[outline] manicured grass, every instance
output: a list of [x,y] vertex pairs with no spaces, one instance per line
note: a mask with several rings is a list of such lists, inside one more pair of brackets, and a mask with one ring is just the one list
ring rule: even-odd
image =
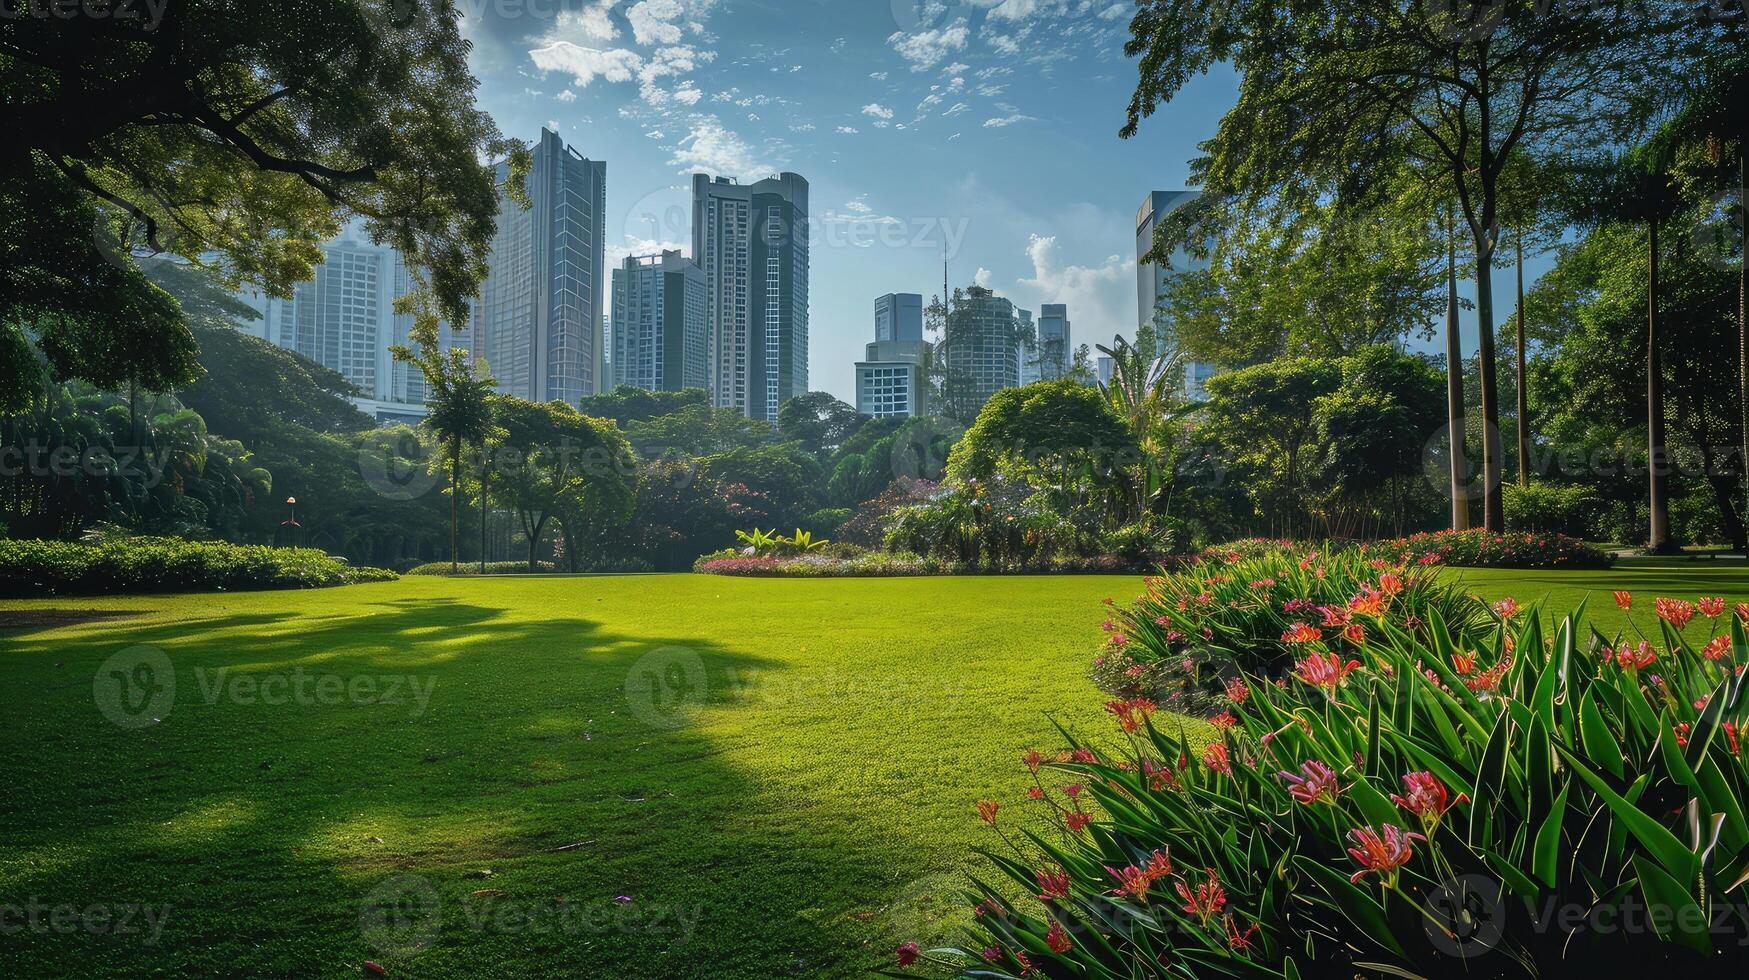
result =
[[[1048,719],[1107,738],[1099,695],[1084,675],[1107,595],[1133,596],[1138,579],[1082,577],[782,581],[693,576],[487,580],[428,578],[316,591],[0,603],[0,617],[43,609],[139,612],[139,616],[0,633],[0,707],[12,736],[0,748],[0,906],[168,906],[159,940],[43,928],[0,937],[0,976],[357,975],[365,959],[383,963],[393,976],[854,976],[887,964],[898,941],[944,939],[963,915],[964,873],[985,870],[970,848],[995,840],[972,811],[980,796],[1005,802],[1004,819],[1025,813],[1023,751],[1062,744]],[[176,696],[159,723],[128,731],[99,713],[92,684],[106,658],[137,643],[159,647],[175,666]],[[381,692],[331,703],[265,703],[250,683],[300,670],[309,677],[413,679],[429,703],[376,704]],[[361,928],[361,907],[387,881],[417,926],[429,888],[440,901],[442,930]]]
[[[1491,600],[1510,595],[1523,604],[1541,600],[1544,614],[1552,618],[1563,616],[1584,602],[1588,621],[1607,636],[1636,626],[1648,636],[1658,636],[1657,620],[1652,610],[1654,598],[1668,596],[1692,601],[1701,596],[1724,596],[1732,604],[1749,600],[1749,567],[1743,561],[1636,558],[1622,560],[1609,570],[1531,571],[1492,569],[1455,569],[1444,573]],[[1612,592],[1624,589],[1634,594],[1634,606],[1629,614],[1617,609]],[[1706,633],[1704,619],[1689,627],[1697,637]]]
[[[979,797],[1003,801],[1003,820],[1028,820],[1021,752],[1061,743],[1048,718],[1103,740],[1112,729],[1085,674],[1106,597],[1133,596],[1136,577],[769,580],[690,576],[412,580],[316,591],[0,603],[0,706],[12,734],[0,749],[0,927],[0,976],[355,975],[371,959],[396,976],[855,976],[887,964],[898,941],[946,939],[965,914],[957,895],[967,872],[987,872],[970,848],[994,840],[971,813]],[[1623,622],[1608,592],[1634,589],[1643,626],[1655,595],[1749,597],[1749,570],[1723,563],[1631,564],[1609,572],[1448,572],[1490,599],[1509,594],[1562,612],[1587,595],[1600,627]],[[174,664],[174,701],[135,717],[114,703],[148,677],[102,665],[140,643],[159,649]],[[151,907],[161,935],[112,934],[94,908],[133,915],[130,928],[150,929],[138,907]],[[256,686],[271,678],[304,678],[302,704],[288,688]]]

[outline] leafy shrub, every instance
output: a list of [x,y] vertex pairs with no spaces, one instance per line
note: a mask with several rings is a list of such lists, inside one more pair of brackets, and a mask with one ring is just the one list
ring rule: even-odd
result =
[[1090,557],[1102,554],[1101,514],[1090,507],[1066,513],[1057,507],[1050,492],[1036,489],[1023,480],[1000,474],[993,477],[938,486],[928,499],[893,510],[884,541],[890,550],[915,552],[971,566],[992,567],[1044,567],[1063,556]]
[[[452,563],[448,561],[424,563],[408,570],[405,574],[412,576],[446,576],[455,575],[459,576],[476,575],[480,573],[480,563],[463,561],[452,570]],[[486,566],[486,574],[529,574],[528,562],[524,560],[488,562]],[[553,562],[541,560],[536,562],[537,571],[541,573],[550,573],[557,569]]]
[[1498,533],[1474,529],[1465,531],[1446,531],[1418,534],[1404,538],[1371,543],[1365,546],[1366,552],[1397,564],[1503,568],[1608,568],[1614,560],[1607,553],[1574,539],[1557,534]]
[[0,540],[0,596],[202,591],[320,587],[395,579],[395,573],[382,569],[350,566],[343,560],[314,549],[284,548],[171,538],[113,538],[97,544],[39,540]]
[[1749,772],[1743,756],[1749,638],[1718,601],[1660,602],[1659,636],[1605,639],[1572,613],[1547,636],[1538,612],[1501,603],[1498,618],[1457,630],[1436,616],[1421,633],[1372,616],[1364,646],[1304,643],[1291,680],[1241,676],[1214,728],[1172,730],[1143,698],[1112,701],[1121,736],[1107,747],[1072,740],[1061,754],[1027,753],[1033,801],[1059,828],[1048,834],[1016,833],[998,800],[977,804],[1001,845],[985,852],[1007,887],[974,879],[972,945],[921,952],[913,942],[898,948],[901,965],[924,957],[969,977],[1195,977],[1408,976],[1412,977],[1741,976],[1749,965]]
[[1375,619],[1412,633],[1424,633],[1434,612],[1447,623],[1465,627],[1486,614],[1479,602],[1456,588],[1435,582],[1435,572],[1425,569],[1407,570],[1347,549],[1328,553],[1272,542],[1247,558],[1236,548],[1225,557],[1211,556],[1176,573],[1147,579],[1144,593],[1131,605],[1114,609],[1105,623],[1106,645],[1094,664],[1094,680],[1106,691],[1128,697],[1143,696],[1178,710],[1198,710],[1223,694],[1225,683],[1239,672],[1275,677],[1284,675],[1305,636],[1313,635],[1349,649],[1364,646]]
[[729,549],[699,557],[693,568],[698,573],[766,577],[822,578],[1007,573],[1087,573],[1108,574],[1136,571],[1135,567],[1114,556],[1077,557],[1067,556],[1028,566],[971,566],[931,556],[920,556],[906,552],[871,551],[839,543],[809,554],[787,557],[772,555],[754,556],[739,550]]
[[1587,533],[1591,525],[1591,518],[1599,502],[1590,487],[1539,482],[1524,486],[1509,483],[1503,486],[1504,516],[1508,528],[1513,531],[1537,534],[1555,534],[1579,537]]
[[1119,527],[1105,535],[1104,550],[1135,566],[1164,562],[1179,553],[1186,539],[1182,523],[1167,518],[1151,517]]
[[932,481],[901,477],[894,480],[878,495],[860,504],[852,516],[838,531],[838,539],[873,548],[882,545],[885,540],[888,526],[894,512],[901,507],[926,501],[934,494],[937,485]]

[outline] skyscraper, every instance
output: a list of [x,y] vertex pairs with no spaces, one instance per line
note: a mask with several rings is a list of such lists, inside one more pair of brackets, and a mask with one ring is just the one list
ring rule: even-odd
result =
[[[402,255],[393,248],[370,242],[360,221],[352,221],[322,247],[323,254],[311,280],[295,285],[290,298],[271,297],[254,288],[245,288],[236,296],[259,312],[261,319],[245,327],[246,331],[340,373],[362,391],[354,400],[360,409],[382,421],[416,420],[424,414],[425,382],[417,366],[394,361],[388,347],[408,343],[413,316],[394,312],[394,299],[414,291],[416,283]],[[447,323],[440,326],[440,342],[445,348],[470,346],[469,330],[456,331]]]
[[873,417],[904,417],[924,413],[926,384],[923,374],[924,355],[928,345],[922,339],[922,297],[917,294],[884,294],[875,300],[875,342],[866,345],[865,359],[855,363],[857,410],[861,414]]
[[[1155,322],[1159,305],[1166,295],[1172,276],[1179,272],[1208,267],[1206,261],[1194,259],[1182,250],[1171,255],[1171,269],[1144,260],[1144,256],[1152,249],[1155,230],[1160,222],[1173,211],[1196,199],[1200,192],[1187,190],[1175,191],[1151,191],[1144,200],[1136,215],[1136,260],[1138,283],[1138,326],[1147,326]],[[1187,363],[1185,367],[1184,389],[1191,399],[1201,399],[1206,395],[1202,384],[1215,372],[1211,364]]]
[[1037,352],[1038,342],[1037,327],[1031,310],[1016,307],[1015,314],[1017,335],[1016,340],[1016,356],[1018,360],[1017,372],[1018,384],[1025,385],[1040,380]]
[[808,184],[800,175],[789,172],[748,185],[737,184],[728,178],[693,175],[693,255],[705,275],[710,362],[710,386],[713,404],[775,423],[781,402],[808,390],[808,283],[809,279]]
[[951,390],[949,411],[964,413],[975,412],[996,391],[1019,384],[1020,351],[1018,318],[1011,301],[994,295],[988,288],[974,285],[965,290],[962,301],[955,305],[949,316],[945,334],[947,387]]
[[665,250],[658,256],[628,257],[612,275],[612,376],[614,384],[666,391],[708,387],[708,365],[705,280],[701,269],[677,250]]
[[875,304],[875,341],[921,342],[923,330],[923,299],[920,294],[904,293],[889,293],[876,298]]
[[1071,355],[1071,323],[1067,316],[1065,304],[1045,304],[1041,306],[1037,329],[1036,358],[1038,380],[1050,380],[1065,377],[1069,371]]
[[[535,401],[562,400],[574,404],[583,397],[604,390],[602,319],[606,281],[603,258],[606,163],[586,159],[544,127],[526,183],[532,206],[525,210],[502,193],[487,279],[483,285],[478,317],[480,354],[486,358],[502,392]],[[500,183],[507,177],[508,163],[496,166]]]

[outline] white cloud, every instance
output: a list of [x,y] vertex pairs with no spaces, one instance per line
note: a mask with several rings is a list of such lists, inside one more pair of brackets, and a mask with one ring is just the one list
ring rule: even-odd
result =
[[1030,116],[1016,112],[1004,117],[993,117],[986,120],[982,125],[986,128],[1001,128],[1023,122],[1034,121],[1035,117]]
[[1085,266],[1062,261],[1057,237],[1032,234],[1026,251],[1033,268],[1033,275],[1015,281],[1014,298],[1018,304],[1036,309],[1043,303],[1066,303],[1077,343],[1090,342],[1133,330],[1135,292],[1135,262],[1117,255],[1110,255],[1097,265]]
[[1015,55],[1020,51],[1019,44],[1012,37],[1004,35],[991,35],[989,39],[992,48],[1004,55]]
[[563,103],[567,103],[574,102],[578,98],[574,89],[564,89],[555,96],[556,101]]
[[840,134],[854,135],[858,133],[858,130],[854,127],[846,125],[841,125],[837,127],[836,132]]
[[869,77],[876,80],[884,81],[888,79],[889,73],[884,71],[872,72]]
[[1104,20],[1116,20],[1124,18],[1130,11],[1130,7],[1122,3],[1114,3],[1109,7],[1100,12],[1099,17]]
[[687,136],[681,139],[674,149],[669,164],[680,168],[683,173],[702,172],[726,176],[761,175],[773,172],[775,168],[760,159],[755,148],[725,126],[714,116],[702,116],[693,123]]
[[866,201],[866,195],[861,195],[856,198],[848,202],[844,206],[845,210],[856,214],[863,215],[872,213],[873,209]]
[[923,71],[943,61],[948,55],[965,47],[969,36],[969,29],[963,19],[945,27],[912,33],[896,32],[889,36],[888,41],[895,51],[909,62],[913,71]]
[[627,234],[623,244],[604,244],[604,264],[618,267],[627,257],[656,255],[668,250],[690,251],[690,244],[682,242],[642,238]]
[[546,128],[551,130],[556,133],[560,131],[561,127],[558,121],[549,119],[545,124]]
[[622,82],[630,80],[643,63],[641,57],[628,49],[612,49],[606,50],[583,47],[567,41],[558,41],[528,52],[531,58],[540,71],[556,71],[572,74],[576,86],[585,87],[598,77],[610,82]]
[[951,117],[956,116],[970,110],[969,104],[962,102],[958,102],[946,110],[941,114],[945,117]]
[[578,10],[561,11],[547,35],[548,39],[555,41],[564,41],[582,46],[596,46],[615,39],[620,33],[609,15],[616,0],[595,0]]
[[988,288],[993,278],[993,273],[988,269],[980,266],[975,272],[973,278],[974,285]]
[[992,7],[988,15],[991,19],[999,19],[1015,21],[1023,20],[1038,12],[1040,5],[1039,0],[974,0],[979,6]]
[[894,111],[887,107],[883,106],[878,103],[870,103],[862,108],[863,114],[882,120],[891,120],[894,116]]

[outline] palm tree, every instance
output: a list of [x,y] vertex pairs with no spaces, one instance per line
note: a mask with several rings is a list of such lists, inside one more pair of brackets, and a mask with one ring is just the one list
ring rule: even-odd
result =
[[1113,410],[1125,421],[1143,452],[1141,472],[1135,481],[1129,504],[1133,515],[1151,514],[1166,515],[1171,504],[1170,454],[1174,441],[1174,422],[1202,406],[1185,398],[1182,384],[1186,362],[1176,350],[1157,355],[1118,336],[1110,347],[1101,345],[1096,348],[1112,360],[1112,378],[1101,390]]
[[1470,529],[1470,510],[1468,490],[1469,475],[1466,451],[1467,423],[1466,417],[1456,267],[1456,246],[1449,218],[1447,222],[1447,295],[1446,338],[1448,422],[1450,457],[1451,522],[1454,532]]
[[[459,571],[459,505],[463,451],[469,446],[483,447],[494,430],[491,399],[496,385],[484,363],[473,364],[466,350],[439,348],[436,318],[421,313],[409,335],[417,346],[397,345],[390,349],[396,359],[419,367],[426,383],[428,412],[423,425],[446,451],[451,497],[451,543],[452,573]],[[482,496],[486,485],[482,466]]]
[[1668,474],[1670,468],[1666,435],[1659,311],[1660,229],[1680,211],[1684,204],[1671,172],[1672,155],[1670,141],[1661,137],[1591,168],[1591,179],[1577,216],[1583,224],[1642,223],[1647,227],[1648,264],[1646,349],[1648,453],[1649,551],[1662,554],[1673,550],[1669,527]]

